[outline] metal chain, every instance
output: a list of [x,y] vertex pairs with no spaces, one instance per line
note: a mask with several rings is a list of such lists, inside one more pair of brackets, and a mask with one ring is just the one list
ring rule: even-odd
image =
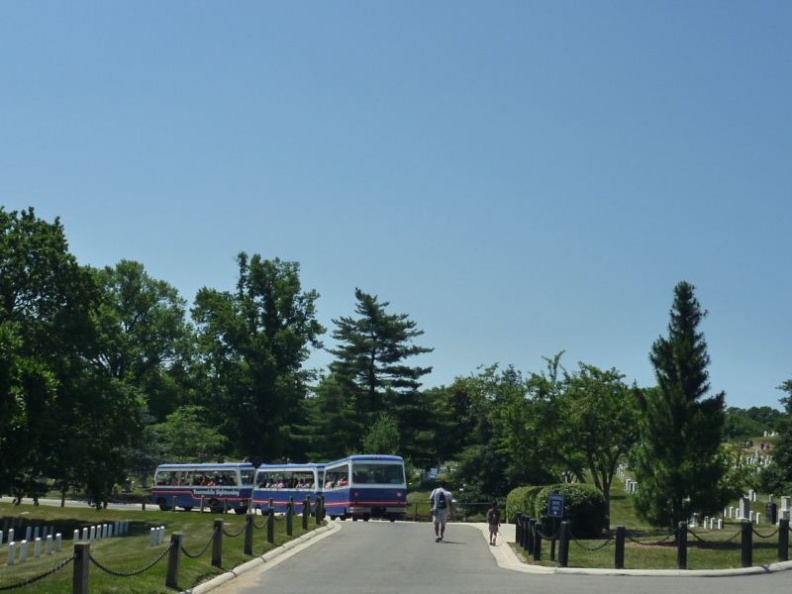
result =
[[771,538],[778,534],[779,530],[777,529],[770,534],[766,535],[760,534],[756,529],[752,527],[752,531],[757,537],[762,538]]
[[189,558],[196,559],[202,556],[207,550],[212,543],[214,539],[214,534],[208,541],[200,552],[196,554],[190,554],[182,545],[180,550]]
[[613,539],[612,537],[608,537],[602,544],[592,547],[587,546],[583,544],[576,538],[570,533],[570,540],[576,544],[580,547],[589,552],[594,552],[599,550],[603,548],[609,544]]
[[547,540],[556,540],[559,538],[560,534],[560,528],[555,534],[551,535],[545,535],[537,525],[533,528],[539,535],[542,539]]
[[676,536],[676,532],[671,532],[673,533],[667,535],[660,540],[656,541],[639,541],[628,535],[625,535],[626,539],[636,544],[647,545],[659,545],[669,541]]
[[41,580],[55,573],[76,559],[76,555],[72,555],[72,556],[62,561],[58,565],[44,573],[13,585],[5,586],[0,587],[0,591],[7,591],[26,586]]
[[245,526],[243,524],[243,527],[239,530],[240,531],[235,533],[231,533],[227,532],[223,527],[222,533],[226,536],[233,538],[240,536],[245,530]]
[[150,564],[139,570],[130,572],[119,572],[113,571],[99,563],[92,555],[89,555],[90,561],[100,569],[109,574],[118,577],[128,577],[140,574],[148,570],[164,558],[169,553],[175,542],[171,542],[167,548],[153,561]]
[[265,521],[261,524],[260,525],[254,522],[254,527],[259,529],[263,529],[267,527],[268,520],[263,520]]

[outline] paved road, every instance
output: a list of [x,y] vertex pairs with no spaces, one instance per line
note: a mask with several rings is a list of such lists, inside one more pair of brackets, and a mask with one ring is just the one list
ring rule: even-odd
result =
[[[142,506],[140,504],[108,503],[108,509],[129,510],[141,510]],[[87,501],[83,500],[78,500],[66,499],[64,503],[64,507],[74,507],[89,508]],[[39,505],[56,506],[61,507],[61,499],[39,498]],[[9,496],[4,496],[1,501],[9,503],[13,501],[13,498]],[[23,499],[23,504],[33,504],[33,500],[27,497]],[[158,509],[153,505],[149,505],[148,509]]]
[[302,550],[295,549],[258,566],[211,590],[212,594],[259,594],[263,592],[290,592],[302,594],[500,594],[512,592],[546,594],[602,594],[615,592],[657,594],[679,591],[690,593],[744,594],[746,590],[768,594],[788,594],[792,585],[792,570],[755,575],[708,577],[675,576],[587,575],[525,572],[526,566],[518,563],[506,544],[490,547],[481,525],[450,524],[444,542],[435,543],[431,526],[427,524],[372,522],[335,522],[335,529],[312,541]]

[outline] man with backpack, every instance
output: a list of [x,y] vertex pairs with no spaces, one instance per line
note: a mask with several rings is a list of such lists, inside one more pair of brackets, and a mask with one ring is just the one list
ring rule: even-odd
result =
[[435,541],[439,542],[443,540],[450,508],[452,504],[452,495],[446,488],[446,483],[442,480],[438,487],[431,492],[430,496],[431,510],[433,517],[435,536]]

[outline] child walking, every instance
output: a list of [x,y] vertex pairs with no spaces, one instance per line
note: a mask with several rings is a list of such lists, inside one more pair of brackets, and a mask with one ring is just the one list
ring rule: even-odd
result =
[[491,506],[486,515],[489,531],[489,544],[495,547],[500,525],[500,512],[497,501],[493,501]]

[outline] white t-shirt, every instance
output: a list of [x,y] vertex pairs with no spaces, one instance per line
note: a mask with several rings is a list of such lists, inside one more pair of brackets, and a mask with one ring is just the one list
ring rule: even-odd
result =
[[431,510],[434,511],[438,510],[439,495],[441,492],[445,494],[446,502],[446,510],[450,509],[451,505],[451,493],[440,486],[432,491],[430,496],[431,506]]

